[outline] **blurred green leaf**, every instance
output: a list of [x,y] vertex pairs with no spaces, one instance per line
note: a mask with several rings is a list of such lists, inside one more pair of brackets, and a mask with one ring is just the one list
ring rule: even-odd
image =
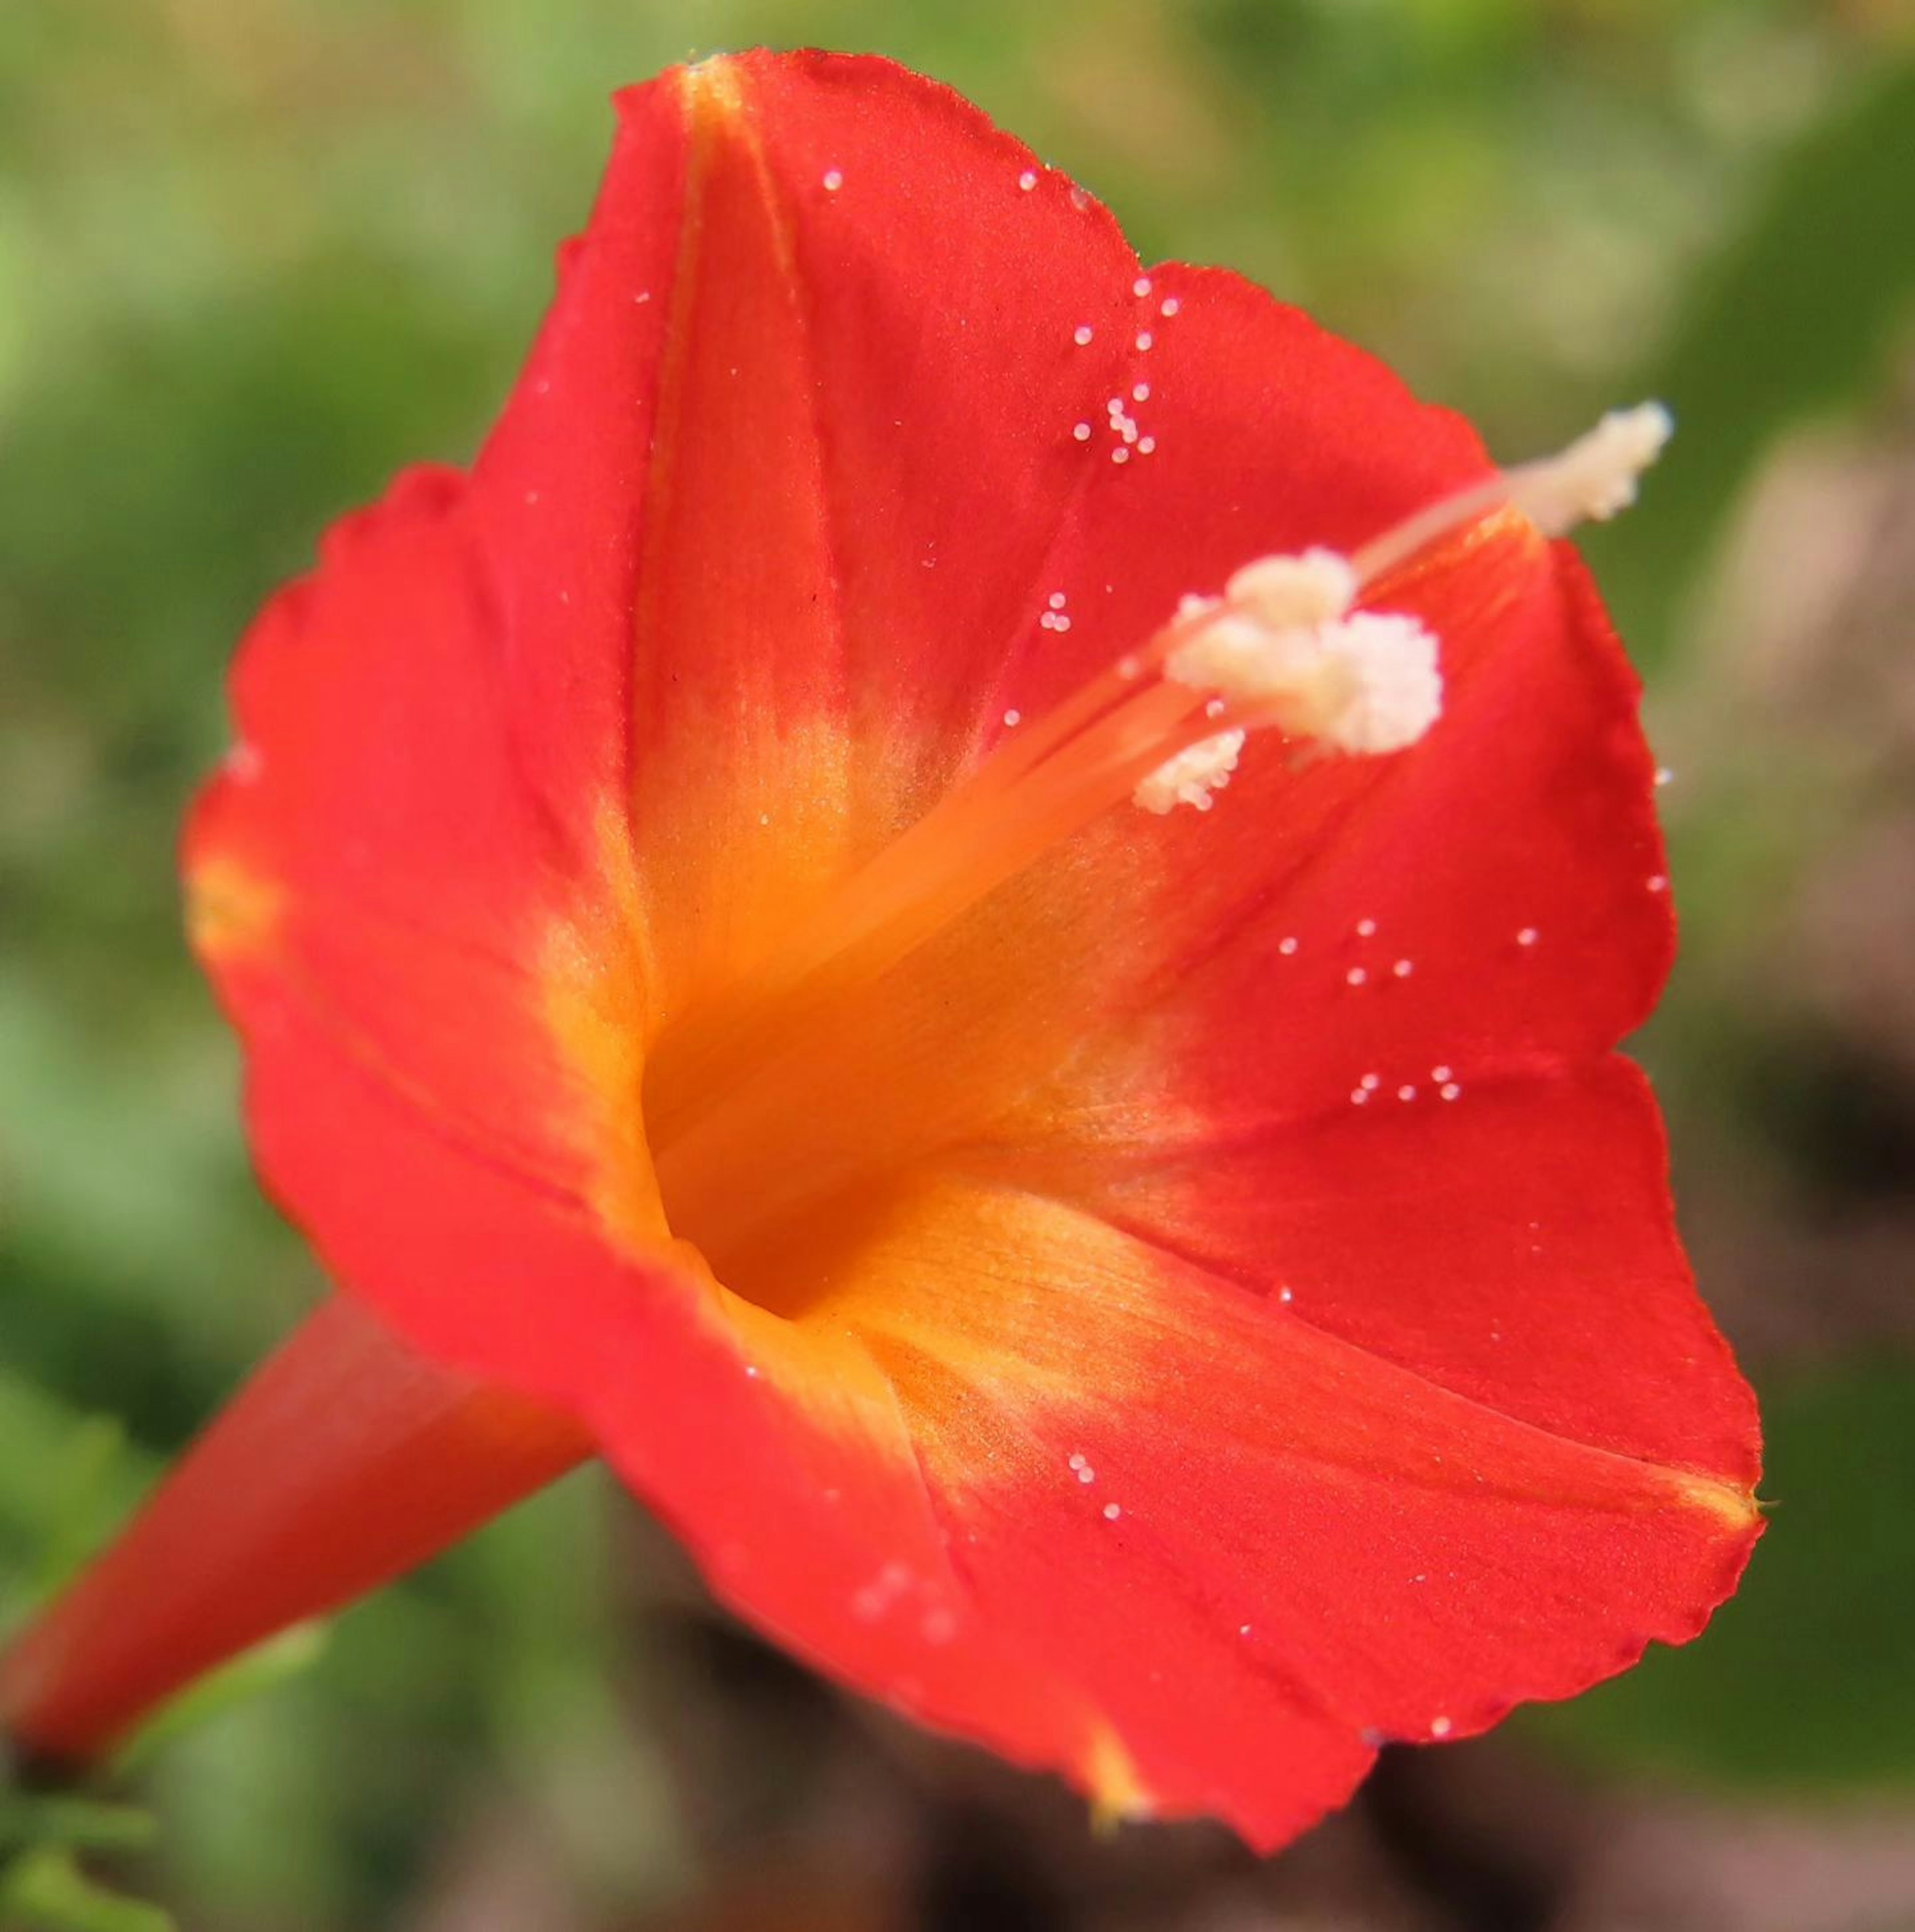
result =
[[39,1932],[175,1932],[176,1921],[165,1911],[105,1890],[84,1876],[66,1850],[50,1847],[28,1854],[0,1873],[0,1924]]
[[151,1814],[137,1807],[80,1798],[38,1796],[0,1791],[0,1856],[9,1856],[28,1848],[56,1846],[74,1850],[123,1851],[146,1849],[154,1842],[157,1828]]
[[164,1707],[119,1754],[116,1767],[122,1772],[137,1768],[167,1743],[271,1693],[311,1669],[325,1653],[329,1640],[326,1625],[314,1622],[296,1626],[259,1646],[204,1678]]
[[1883,1361],[1856,1366],[1785,1391],[1767,1403],[1768,1469],[1763,1490],[1775,1506],[1741,1590],[1696,1642],[1679,1650],[1655,1648],[1637,1669],[1568,1704],[1532,1710],[1520,1720],[1532,1736],[1610,1772],[1649,1774],[1717,1787],[1831,1796],[1915,1787],[1915,1648],[1909,1636],[1915,1593],[1915,1362]]
[[1629,388],[1669,402],[1680,433],[1646,489],[1644,513],[1612,529],[1590,532],[1585,546],[1636,661],[1652,669],[1673,650],[1687,590],[1700,579],[1740,489],[1778,437],[1804,417],[1874,394],[1882,380],[1886,354],[1915,304],[1915,61],[1879,69],[1857,96],[1844,100],[1785,158],[1755,218],[1703,280],[1672,341]]

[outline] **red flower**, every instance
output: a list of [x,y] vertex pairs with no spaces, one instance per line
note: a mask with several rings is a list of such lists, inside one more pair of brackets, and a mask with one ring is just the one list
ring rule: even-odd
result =
[[[1562,466],[1498,477],[1469,430],[1297,313],[1228,274],[1138,264],[1105,211],[950,94],[874,60],[752,54],[677,73],[625,95],[608,179],[521,382],[471,473],[417,472],[329,539],[319,570],[268,608],[235,676],[240,746],[200,805],[187,844],[194,938],[249,1048],[249,1118],[263,1172],[340,1280],[437,1371],[335,1310],[271,1370],[334,1425],[317,1444],[258,1388],[173,1484],[136,1565],[200,1537],[217,1632],[186,1611],[108,1668],[86,1593],[13,1661],[14,1728],[48,1750],[84,1753],[236,1636],[362,1588],[596,1445],[685,1536],[726,1602],[844,1681],[1135,1813],[1216,1813],[1268,1847],[1346,1796],[1384,1739],[1460,1736],[1696,1634],[1757,1534],[1751,1400],[1694,1293],[1672,1228],[1654,1104],[1613,1046],[1650,1008],[1672,945],[1635,684],[1572,551],[1539,532],[1627,492],[1634,417]],[[221,1485],[248,1479],[263,1498],[252,1532],[206,1528]],[[387,1430],[367,1456],[328,1389],[354,1390]],[[292,1467],[309,1508],[275,1519]]]

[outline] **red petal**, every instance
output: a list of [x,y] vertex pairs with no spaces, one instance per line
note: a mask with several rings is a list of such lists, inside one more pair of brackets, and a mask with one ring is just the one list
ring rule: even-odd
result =
[[270,975],[332,1035],[333,1051],[354,1060],[485,1159],[527,1168],[562,1189],[581,1185],[570,1086],[533,974],[570,861],[518,774],[513,718],[498,671],[499,642],[458,477],[434,470],[410,474],[380,506],[345,521],[326,538],[319,570],[273,600],[245,640],[233,676],[237,748],[200,801],[188,833],[185,858],[195,943],[231,1000],[239,978]]
[[1007,1160],[1007,1171],[1028,1182],[1043,1172],[1085,1208],[1289,1308],[1295,1317],[1474,1402],[1574,1442],[1692,1471],[1741,1490],[1753,1485],[1760,1466],[1754,1400],[1696,1292],[1670,1214],[1664,1150],[1653,1101],[1635,1067],[1616,1058],[1558,1076],[1473,1087],[1454,1103],[1406,1104],[1390,1089],[1325,1122],[1276,1127],[1256,1138],[1123,1160]]
[[[1379,1736],[1441,1737],[1482,1728],[1518,1699],[1565,1696],[1630,1662],[1647,1640],[1685,1640],[1734,1582],[1757,1528],[1741,1482],[1599,1449],[1495,1411],[1071,1210],[1013,1192],[947,1178],[867,1206],[869,1220],[814,1226],[764,1267],[790,1323],[764,1321],[763,1399],[785,1403],[777,1467],[754,1466],[764,1438],[725,1398],[723,1368],[674,1384],[669,1412],[653,1397],[607,1402],[598,1418],[614,1461],[678,1515],[731,1600],[846,1678],[1022,1760],[1058,1762],[1108,1803],[1225,1816],[1255,1844],[1277,1844],[1347,1793]],[[844,1484],[859,1453],[896,1454],[816,1408],[814,1378],[867,1354],[889,1378],[944,1536],[941,1550],[898,1538],[899,1513],[851,1510],[810,1564],[815,1510],[781,1519],[786,1466],[817,1458]],[[862,1583],[839,1552],[860,1534],[869,1539]],[[1058,1708],[1089,1714],[1060,1739]],[[1052,1694],[1028,1709],[1034,1679]]]

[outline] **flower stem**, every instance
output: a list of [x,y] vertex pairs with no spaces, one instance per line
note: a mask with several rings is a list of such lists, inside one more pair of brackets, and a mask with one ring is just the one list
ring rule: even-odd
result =
[[527,1399],[476,1384],[415,1356],[359,1306],[336,1296],[260,1368],[104,1556],[0,1654],[0,1734],[28,1761],[71,1772],[97,1762],[164,1700],[216,1666],[291,1625],[339,1608],[426,1559],[589,1457],[594,1445],[575,1420]]

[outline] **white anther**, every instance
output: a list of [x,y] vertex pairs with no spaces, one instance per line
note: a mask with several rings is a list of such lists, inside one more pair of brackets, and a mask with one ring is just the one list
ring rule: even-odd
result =
[[1319,716],[1307,722],[1310,734],[1351,754],[1377,754],[1402,749],[1421,739],[1440,714],[1442,690],[1436,638],[1411,616],[1393,613],[1359,612],[1338,623],[1324,626],[1318,634],[1325,658],[1342,675],[1330,682]]
[[1511,499],[1547,536],[1561,536],[1584,520],[1607,520],[1635,502],[1640,476],[1655,462],[1673,434],[1673,420],[1664,405],[1652,402],[1609,413],[1592,430],[1554,456],[1519,466],[1505,472]]
[[1133,801],[1139,808],[1159,815],[1168,814],[1180,803],[1202,812],[1211,808],[1213,791],[1223,788],[1236,766],[1247,734],[1241,730],[1232,730],[1202,741],[1169,759],[1139,784],[1133,793]]
[[1268,555],[1242,567],[1229,578],[1225,596],[1231,607],[1274,629],[1312,626],[1346,615],[1354,602],[1358,587],[1355,574],[1347,557],[1327,548],[1313,548],[1301,554]]
[[[1360,611],[1340,620],[1304,625],[1273,625],[1233,598],[1218,616],[1198,626],[1166,658],[1163,673],[1170,681],[1214,693],[1241,707],[1269,710],[1284,730],[1358,754],[1399,750],[1421,737],[1440,712],[1442,686],[1436,638],[1409,615]],[[1308,608],[1312,575],[1271,572],[1251,590],[1262,608]],[[1328,595],[1332,570],[1314,574],[1314,595]]]

